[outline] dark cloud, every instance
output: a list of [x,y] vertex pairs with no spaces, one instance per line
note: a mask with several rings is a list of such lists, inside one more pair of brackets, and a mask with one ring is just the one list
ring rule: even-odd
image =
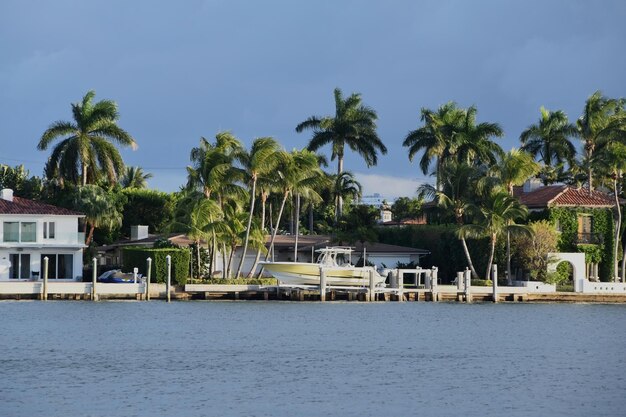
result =
[[[622,52],[626,6],[623,1],[462,1],[418,2],[403,0],[385,2],[337,1],[302,2],[284,1],[247,2],[225,1],[122,1],[92,2],[59,0],[54,2],[5,0],[0,5],[0,107],[0,162],[24,161],[33,173],[40,174],[47,153],[34,150],[39,137],[51,121],[70,118],[69,103],[78,101],[88,89],[96,89],[98,98],[116,99],[122,115],[120,123],[139,140],[139,151],[122,153],[129,164],[145,166],[156,174],[152,184],[172,191],[182,180],[190,149],[201,136],[213,136],[218,130],[231,130],[246,142],[257,136],[275,135],[289,149],[306,145],[307,135],[294,133],[294,126],[309,115],[333,113],[332,89],[338,85],[346,92],[362,92],[364,101],[380,113],[380,133],[390,151],[369,174],[384,176],[421,177],[415,165],[409,164],[401,142],[408,131],[418,126],[420,107],[435,107],[452,99],[463,106],[478,105],[480,120],[500,122],[506,131],[505,148],[516,146],[519,132],[538,118],[540,105],[566,111],[572,120],[578,117],[586,97],[598,89],[613,97],[625,97],[626,58]],[[356,155],[348,155],[346,167],[364,173],[365,167]]]

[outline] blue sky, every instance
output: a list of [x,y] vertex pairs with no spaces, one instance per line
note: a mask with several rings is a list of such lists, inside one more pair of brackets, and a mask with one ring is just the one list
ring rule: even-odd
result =
[[519,132],[539,119],[539,106],[566,111],[572,121],[580,116],[585,99],[598,89],[610,97],[626,97],[626,57],[624,53],[626,2],[606,0],[601,2],[574,0],[534,1],[417,1],[411,0],[365,1],[242,1],[210,0],[165,1],[3,0],[0,4],[0,163],[12,165],[23,163],[32,173],[40,176],[49,153],[35,150],[40,136],[53,120],[71,120],[70,103],[79,101],[88,90],[95,89],[98,99],[108,98],[117,101],[121,115],[119,124],[133,135],[140,146],[136,151],[122,150],[127,165],[137,165],[154,174],[150,187],[172,192],[185,182],[185,166],[189,164],[189,152],[202,135],[211,139],[220,130],[230,130],[247,145],[256,137],[274,136],[288,149],[306,147],[310,133],[295,134],[294,127],[309,116],[333,114],[332,90],[339,86],[345,93],[360,92],[364,102],[379,113],[379,134],[390,152],[380,157],[378,166],[368,169],[356,154],[347,155],[346,168],[356,173],[368,193],[378,192],[386,196],[413,195],[415,187],[426,179],[401,145],[407,132],[420,126],[419,113],[421,107],[435,108],[451,99],[461,106],[477,105],[479,121],[500,122],[507,136],[500,143],[506,150],[518,145]]

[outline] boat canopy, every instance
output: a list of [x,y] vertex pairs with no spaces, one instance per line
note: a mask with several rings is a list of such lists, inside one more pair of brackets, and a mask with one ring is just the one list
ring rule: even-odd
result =
[[[315,250],[320,254],[317,261],[318,264],[326,266],[331,266],[333,267],[340,266],[339,261],[344,261],[341,263],[346,264],[345,255],[347,255],[347,265],[351,264],[351,254],[353,251],[353,249],[349,247],[328,247]],[[338,261],[338,256],[340,258]]]

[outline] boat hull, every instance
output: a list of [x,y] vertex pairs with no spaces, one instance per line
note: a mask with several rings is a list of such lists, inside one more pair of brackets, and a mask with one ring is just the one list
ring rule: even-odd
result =
[[[320,264],[285,262],[269,262],[267,263],[262,263],[263,267],[273,276],[282,283],[289,285],[320,285]],[[326,273],[326,284],[332,286],[369,286],[369,273],[373,272],[375,285],[380,285],[384,283],[385,277],[380,276],[373,268],[369,267],[364,268],[360,267],[330,267],[325,269]]]

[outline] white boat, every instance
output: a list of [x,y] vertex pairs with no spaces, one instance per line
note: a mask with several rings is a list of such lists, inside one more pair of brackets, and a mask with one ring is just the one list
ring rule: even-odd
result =
[[374,267],[356,267],[350,264],[352,249],[347,247],[328,247],[315,251],[319,253],[317,263],[299,262],[262,262],[263,267],[273,276],[282,283],[289,285],[320,285],[320,278],[321,268],[324,268],[327,286],[368,286],[371,272],[374,276],[374,282],[376,286],[384,285],[386,277],[379,274]]

